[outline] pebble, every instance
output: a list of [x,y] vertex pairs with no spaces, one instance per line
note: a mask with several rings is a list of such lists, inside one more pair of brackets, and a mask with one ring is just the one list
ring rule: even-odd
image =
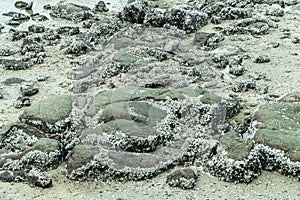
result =
[[32,96],[38,93],[39,91],[39,89],[34,85],[35,84],[31,82],[27,82],[23,84],[20,88],[22,95],[23,96]]

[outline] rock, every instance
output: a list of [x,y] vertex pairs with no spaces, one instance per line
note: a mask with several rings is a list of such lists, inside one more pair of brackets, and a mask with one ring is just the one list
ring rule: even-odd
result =
[[19,84],[24,82],[25,80],[20,78],[14,77],[9,78],[5,79],[2,83],[5,85],[9,85],[7,86],[14,84]]
[[41,25],[32,25],[28,27],[28,30],[31,32],[36,33],[40,33],[45,32],[45,27]]
[[70,40],[69,42],[68,40],[64,46],[65,50],[65,54],[72,54],[78,56],[84,54],[85,54],[91,50],[92,49],[91,45],[87,42],[83,40]]
[[80,33],[79,27],[66,26],[62,26],[64,27],[61,27],[56,30],[58,34],[63,34],[65,33],[70,36],[75,35]]
[[11,11],[12,12],[4,13],[2,14],[5,16],[11,17],[12,20],[17,21],[29,20],[30,18],[29,16],[22,13],[15,12]]
[[167,176],[167,182],[169,186],[174,187],[179,187],[183,189],[192,189],[195,187],[198,176],[197,172],[194,170],[190,168],[185,168],[177,170],[176,170]]
[[105,2],[103,1],[99,1],[95,6],[93,10],[93,11],[98,12],[107,12],[109,10],[106,6]]
[[34,186],[45,188],[53,187],[52,186],[52,179],[47,176],[43,173],[38,170],[34,169],[33,169],[28,172],[30,173],[27,173],[28,182]]
[[270,62],[270,57],[267,55],[259,55],[259,56],[255,58],[255,63],[265,63]]
[[208,40],[214,36],[215,36],[216,33],[209,33],[201,32],[197,32],[195,35],[194,40],[194,44],[196,44],[202,46],[207,46],[208,42]]
[[93,18],[94,14],[91,11],[91,9],[85,6],[82,6],[75,4],[62,1],[60,1],[56,6],[51,9],[51,11],[50,15],[53,17],[65,19],[80,22],[89,19]]
[[300,42],[300,37],[299,36],[297,37],[293,37],[295,38],[291,41],[295,44],[299,44]]
[[15,103],[14,107],[19,109],[23,107],[26,107],[31,106],[31,102],[30,98],[26,97],[18,97]]
[[300,104],[296,101],[297,102],[283,102],[277,103],[267,104],[261,107],[256,113],[254,118],[257,122],[256,123],[257,132],[256,130],[254,141],[257,143],[263,144],[270,147],[283,150],[287,154],[291,160],[296,161],[300,161],[300,149],[298,144],[299,142],[299,125],[300,117],[299,113],[300,108]]
[[237,160],[241,160],[246,159],[249,155],[254,145],[252,141],[243,140],[240,136],[239,134],[238,134],[234,131],[229,131],[220,137],[220,141],[219,139],[220,144],[228,154],[227,156],[232,159]]
[[3,182],[13,182],[14,180],[14,176],[10,173],[7,171],[6,171],[0,174],[0,181]]
[[17,41],[21,39],[26,37],[31,34],[30,32],[26,31],[15,31],[14,33],[13,31],[12,40],[13,41]]
[[34,21],[38,21],[43,22],[49,20],[48,17],[47,17],[44,15],[38,14],[40,13],[36,13],[31,15],[31,19]]
[[127,4],[123,9],[123,14],[124,20],[128,21],[132,23],[138,23],[142,24],[144,21],[146,15],[150,10],[151,7],[153,7],[153,5],[147,1],[145,0],[136,0],[132,2]]
[[3,60],[2,62],[4,66],[3,68],[7,70],[24,70],[29,68],[33,65],[31,63],[22,61],[20,60]]
[[249,18],[253,15],[252,14],[249,9],[245,8],[238,8],[227,6],[229,7],[226,7],[222,8],[219,14],[221,18],[221,19],[226,20],[226,19],[229,20],[244,18]]
[[272,4],[266,11],[266,15],[281,17],[284,15],[284,10],[280,5],[276,4]]
[[26,176],[24,171],[14,171],[13,175],[14,177],[14,181],[17,182],[21,182],[26,181]]
[[73,149],[67,163],[67,169],[69,173],[70,173],[79,168],[85,165],[90,161],[93,160],[94,156],[99,152],[98,147],[91,145],[76,145]]
[[59,34],[56,30],[49,30],[47,31],[43,34],[42,38],[49,41],[57,40],[61,38]]
[[21,86],[20,91],[21,89],[22,96],[32,96],[38,93],[39,89],[35,86],[35,84],[31,82],[26,82],[28,83],[25,83]]
[[170,19],[170,24],[175,26],[180,29],[187,31],[189,33],[195,32],[202,27],[208,23],[208,15],[205,13],[197,10],[193,7],[188,5],[176,5],[171,8],[168,18]]
[[257,85],[255,80],[245,80],[241,81],[237,81],[232,89],[235,92],[243,92],[251,90],[254,90],[255,89]]
[[31,10],[33,5],[33,2],[29,2],[29,3],[22,1],[16,1],[15,3],[15,7],[18,8],[29,10]]
[[169,20],[167,14],[168,14],[168,10],[167,9],[159,8],[154,8],[150,13],[146,14],[145,18],[143,22],[144,24],[156,27],[163,27],[164,25],[169,23]]
[[282,98],[281,97],[279,101],[282,102],[288,102],[293,103],[300,102],[300,92],[297,91],[295,92],[284,95]]
[[53,96],[50,98],[43,100],[27,109],[23,113],[19,118],[23,122],[30,125],[35,126],[42,130],[46,132],[54,132],[66,129],[69,123],[67,118],[69,117],[72,107],[73,96]]

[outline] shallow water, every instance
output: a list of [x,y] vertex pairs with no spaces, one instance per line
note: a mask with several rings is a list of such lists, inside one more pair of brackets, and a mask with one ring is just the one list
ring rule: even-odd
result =
[[[18,12],[29,15],[32,14],[39,13],[46,16],[50,19],[50,22],[52,20],[49,14],[51,12],[48,10],[44,10],[43,7],[45,4],[55,5],[61,0],[34,0],[32,10],[27,11],[25,10],[19,9],[14,6],[14,3],[18,0],[0,0],[0,24],[4,26],[4,30],[3,28],[1,32],[5,32],[9,31],[10,28],[16,28],[20,30],[26,30],[28,26],[32,24],[32,20],[26,21],[20,25],[18,26],[12,26],[6,25],[6,22],[10,20],[10,17],[4,16],[3,17],[3,13],[6,13],[12,11]],[[110,11],[114,11],[119,10],[126,4],[127,0],[103,0],[106,4]],[[91,8],[95,7],[93,6],[100,0],[67,0],[66,2],[78,4],[87,6]],[[24,0],[26,2],[30,2],[25,0]]]

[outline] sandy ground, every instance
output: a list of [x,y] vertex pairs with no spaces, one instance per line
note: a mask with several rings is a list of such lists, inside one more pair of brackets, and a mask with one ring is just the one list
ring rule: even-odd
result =
[[57,169],[46,173],[53,178],[54,183],[52,188],[44,189],[32,187],[25,183],[0,183],[0,199],[5,200],[21,199],[28,200],[34,199],[53,200],[59,199],[90,200],[98,199],[121,200],[130,200],[143,199],[160,200],[164,199],[177,200],[227,199],[244,199],[263,200],[267,199],[294,200],[300,199],[300,186],[299,182],[290,178],[282,176],[276,173],[272,172],[263,171],[262,175],[249,184],[237,184],[220,181],[216,178],[201,172],[196,187],[192,190],[184,190],[177,188],[171,188],[166,183],[167,172],[162,174],[157,177],[150,180],[135,182],[131,181],[122,183],[118,182],[79,182],[71,181],[64,177],[61,169]]
[[[53,187],[46,189],[32,187],[25,183],[4,183],[0,182],[0,199],[48,199],[107,199],[111,200],[144,199],[296,199],[300,199],[300,182],[294,180],[274,172],[269,172],[263,171],[262,175],[249,184],[238,184],[223,182],[200,171],[200,176],[196,187],[192,190],[184,190],[169,187],[166,183],[166,172],[153,179],[139,182],[124,182],[126,183],[112,182],[107,183],[99,182],[77,182],[71,181],[63,175],[63,167],[60,168],[46,173],[53,179]],[[300,44],[293,44],[291,39],[295,36],[299,36],[300,30],[300,16],[298,10],[298,14],[294,12],[286,15],[278,22],[279,28],[266,35],[256,38],[250,35],[228,36],[222,43],[223,46],[237,46],[247,51],[251,59],[244,60],[244,65],[247,71],[243,76],[237,79],[248,79],[253,73],[258,71],[266,74],[266,79],[260,82],[269,85],[269,94],[283,95],[292,91],[299,90],[300,86]],[[73,81],[66,78],[68,72],[72,67],[65,64],[64,57],[59,57],[54,59],[46,58],[46,63],[32,68],[32,69],[20,72],[18,71],[6,71],[0,68],[0,82],[9,77],[18,77],[30,81],[34,81],[40,76],[50,76],[47,81],[38,83],[40,92],[32,98],[33,103],[52,94],[60,94],[68,92],[67,87]],[[15,120],[22,110],[18,110],[13,107],[12,99],[16,99],[19,95],[19,84],[3,88],[1,85],[0,90],[4,91],[6,98],[2,100],[0,110],[0,128],[11,121]],[[250,92],[239,94],[251,103],[259,102],[265,96]],[[253,58],[260,54],[268,54],[272,61],[268,63],[258,64],[253,62]],[[291,34],[290,38],[280,39],[283,34],[282,28],[290,29]],[[201,31],[213,32],[215,25],[210,24],[204,27]],[[270,42],[278,42],[281,44],[276,48],[270,48],[265,45]],[[226,95],[231,91],[225,90],[216,90],[220,94]],[[220,25],[222,26],[232,22],[229,21]]]

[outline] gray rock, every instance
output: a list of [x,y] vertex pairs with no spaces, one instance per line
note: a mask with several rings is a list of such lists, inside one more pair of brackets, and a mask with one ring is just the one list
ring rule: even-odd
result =
[[32,14],[31,17],[32,20],[35,21],[43,22],[49,20],[48,17],[47,17],[44,15],[38,14],[40,13],[34,13],[36,14]]
[[24,97],[20,96],[22,97],[18,97],[15,103],[14,107],[19,109],[23,107],[27,107],[31,105],[31,101],[29,97]]
[[276,4],[272,4],[266,11],[266,15],[276,16],[278,17],[282,17],[284,14],[284,10],[280,5]]
[[39,91],[39,90],[35,85],[35,84],[31,82],[27,82],[23,84],[22,85],[20,88],[22,95],[23,96],[32,96],[38,93]]
[[5,85],[19,84],[24,82],[25,80],[20,78],[14,77],[9,78],[5,79],[2,83]]
[[30,68],[33,64],[31,63],[19,60],[2,60],[3,66],[4,64],[3,68],[7,70],[24,70]]
[[41,25],[32,25],[28,27],[28,30],[31,32],[36,33],[40,33],[45,32],[45,27]]
[[123,16],[125,20],[130,22],[133,23],[143,23],[146,15],[154,5],[145,0],[136,0],[132,2],[127,4],[123,9]]
[[96,12],[107,12],[108,11],[108,7],[107,9],[106,5],[104,1],[99,1],[95,6],[93,10]]
[[195,32],[202,27],[208,23],[208,15],[205,13],[197,10],[193,7],[188,5],[177,5],[170,8],[168,19],[169,17],[170,23],[170,24],[175,26],[180,29],[187,31],[188,33]]
[[46,188],[52,187],[52,179],[48,177],[43,173],[38,170],[34,169],[33,169],[28,172],[30,173],[27,173],[27,178],[30,184],[32,184],[34,186],[45,188]]
[[7,171],[4,172],[0,174],[0,181],[3,182],[13,182],[14,180],[14,176],[10,173]]
[[4,13],[2,14],[5,16],[11,17],[12,20],[16,21],[27,20],[31,18],[29,16],[22,13],[15,12],[11,11],[12,12]]
[[65,19],[79,22],[82,21],[93,18],[94,14],[91,11],[91,9],[85,6],[82,6],[75,4],[62,1],[60,1],[56,6],[51,9],[51,13],[50,14],[52,17],[61,18]]
[[179,187],[183,189],[192,189],[195,187],[198,176],[197,172],[194,170],[190,168],[185,168],[177,170],[176,170],[167,176],[167,182],[169,186],[174,187]]
[[33,5],[33,2],[29,2],[29,3],[22,1],[16,1],[14,5],[15,5],[16,8],[26,9],[27,10],[31,10]]
[[254,62],[257,63],[266,63],[271,61],[270,57],[267,55],[258,55],[260,56],[256,57]]

